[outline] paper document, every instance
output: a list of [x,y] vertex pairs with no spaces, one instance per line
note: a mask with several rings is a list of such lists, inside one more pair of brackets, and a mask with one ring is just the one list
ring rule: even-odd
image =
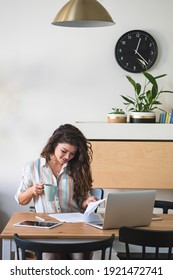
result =
[[101,215],[97,213],[94,212],[97,207],[103,202],[107,199],[106,198],[104,199],[98,200],[95,202],[90,202],[87,207],[84,213],[83,214],[78,212],[68,213],[63,213],[49,214],[49,216],[58,220],[62,222],[68,222],[72,223],[81,222],[90,222],[102,221],[103,219]]
[[49,214],[49,216],[58,220],[62,222],[69,222],[73,223],[78,222],[83,222],[84,220],[84,214],[83,214],[79,212],[75,212],[73,213],[65,213],[53,214]]
[[97,213],[94,212],[97,207],[103,202],[107,199],[106,198],[104,199],[98,200],[94,202],[90,202],[87,207],[83,215],[84,217],[84,221],[87,222],[98,222],[96,221],[100,222],[104,220],[103,219],[101,215]]

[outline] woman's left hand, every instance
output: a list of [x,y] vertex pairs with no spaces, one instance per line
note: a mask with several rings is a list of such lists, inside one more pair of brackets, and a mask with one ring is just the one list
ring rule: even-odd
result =
[[84,208],[85,210],[90,202],[94,202],[98,200],[95,196],[91,196],[89,197],[85,200],[83,201],[82,206],[83,210]]

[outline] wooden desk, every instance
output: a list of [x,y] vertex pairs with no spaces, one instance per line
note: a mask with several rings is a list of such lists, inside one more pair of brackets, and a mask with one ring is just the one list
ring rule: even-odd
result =
[[[113,232],[118,240],[118,229],[105,230],[101,230],[90,226],[83,223],[65,223],[57,227],[50,229],[41,229],[18,227],[14,227],[13,224],[24,220],[37,220],[35,217],[35,213],[23,213],[17,212],[19,213],[14,213],[4,229],[1,234],[2,242],[2,259],[5,260],[11,259],[11,252],[16,250],[15,249],[13,238],[14,233],[17,233],[24,238],[35,239],[43,240],[47,239],[51,239],[51,242],[56,241],[66,240],[73,239],[73,241],[77,240],[77,241],[81,240],[91,239],[89,240],[98,239],[109,237]],[[152,229],[169,230],[173,230],[173,214],[167,215],[161,215],[164,219],[160,221],[152,221],[150,226],[146,228]],[[49,217],[45,214],[38,215],[42,217],[47,221],[55,221],[55,219]]]

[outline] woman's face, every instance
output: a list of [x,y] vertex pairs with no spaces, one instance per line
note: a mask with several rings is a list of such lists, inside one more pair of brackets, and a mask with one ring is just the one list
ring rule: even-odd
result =
[[63,165],[64,164],[72,159],[75,155],[77,151],[77,147],[69,144],[67,143],[60,143],[56,146],[54,154],[58,162]]

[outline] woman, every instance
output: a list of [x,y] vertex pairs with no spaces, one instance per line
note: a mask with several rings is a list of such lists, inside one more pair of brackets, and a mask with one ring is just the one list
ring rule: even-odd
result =
[[[91,144],[86,139],[80,130],[71,124],[65,124],[56,129],[41,152],[41,157],[33,161],[28,162],[24,167],[22,177],[21,183],[15,196],[17,202],[22,205],[27,205],[33,198],[36,212],[77,212],[85,210],[89,202],[97,200],[94,196],[90,196],[89,192],[92,186],[92,178],[90,166],[92,158],[92,151]],[[44,193],[44,183],[56,185],[57,187],[57,193],[53,201],[46,201]]]
[[[33,161],[28,162],[24,167],[22,177],[21,183],[15,196],[16,201],[21,205],[25,205],[31,202],[33,198],[36,212],[77,212],[85,210],[89,202],[98,200],[94,196],[90,196],[89,192],[92,186],[92,177],[90,167],[90,163],[92,159],[92,151],[91,144],[86,139],[79,129],[70,124],[65,124],[56,129],[41,152],[41,157]],[[46,201],[44,193],[44,184],[52,184],[58,186],[54,201]],[[44,253],[44,259],[58,259],[61,257],[57,254],[52,254]],[[71,259],[81,259],[84,257],[80,254],[72,254]]]

